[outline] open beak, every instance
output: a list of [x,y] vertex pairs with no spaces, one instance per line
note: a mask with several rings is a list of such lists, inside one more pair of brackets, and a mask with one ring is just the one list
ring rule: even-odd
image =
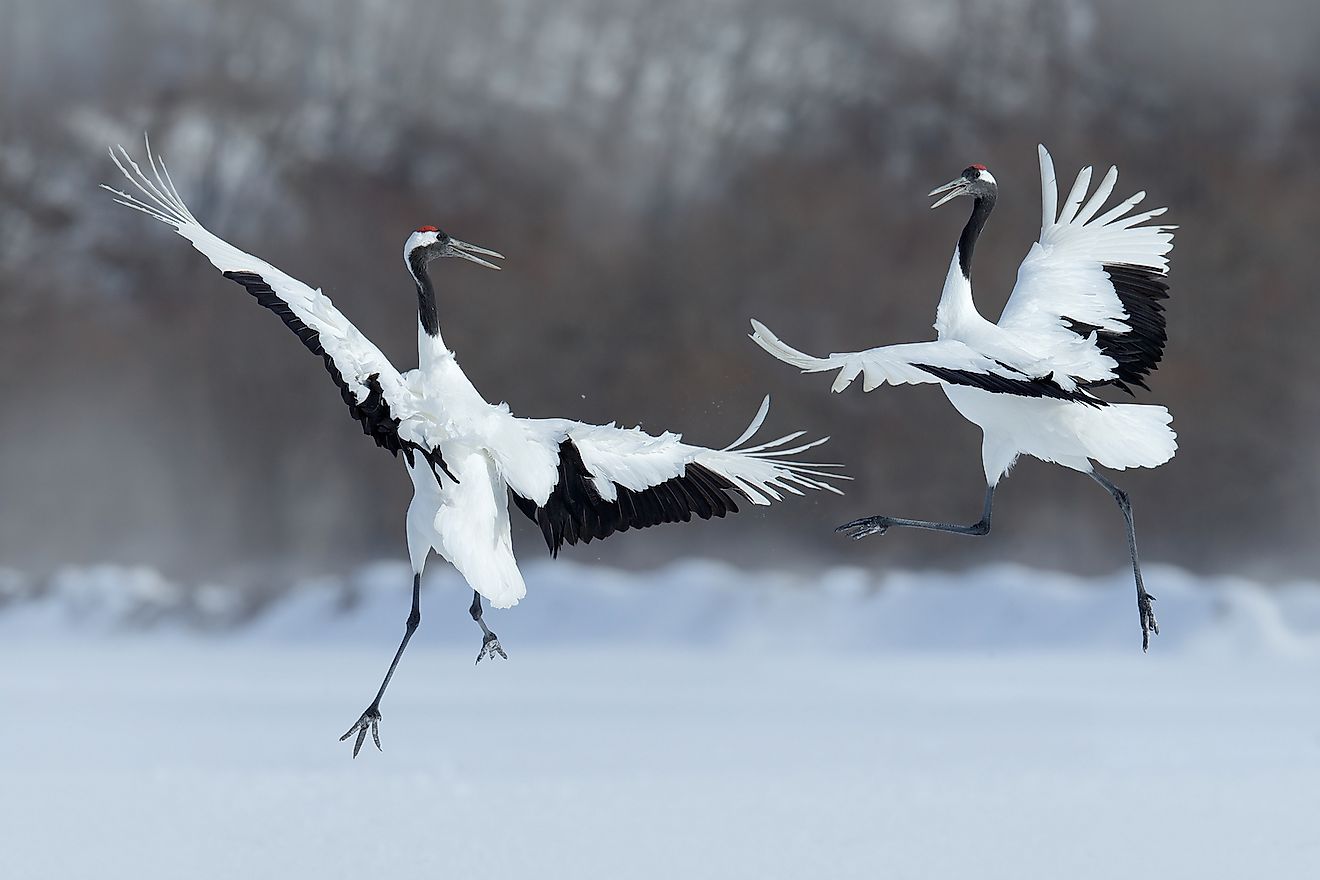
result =
[[968,182],[966,178],[960,177],[931,191],[928,196],[933,197],[944,193],[943,197],[936,201],[930,208],[934,209],[965,193]]
[[497,252],[451,238],[449,243],[454,256],[460,257],[491,269],[499,270],[501,267],[481,258],[477,254],[503,259],[503,255]]

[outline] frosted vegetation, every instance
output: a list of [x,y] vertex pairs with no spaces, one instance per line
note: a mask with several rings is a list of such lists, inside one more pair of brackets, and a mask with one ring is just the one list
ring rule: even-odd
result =
[[[1010,565],[980,567],[957,573],[894,571],[879,573],[844,566],[805,574],[739,568],[716,562],[688,560],[639,574],[560,560],[525,565],[530,596],[512,610],[486,612],[508,647],[569,648],[637,646],[862,653],[1097,652],[1139,653],[1139,638],[1132,621],[1131,575],[1122,569],[1107,577],[1086,578]],[[274,599],[261,592],[246,604],[247,593],[219,583],[179,584],[148,568],[68,567],[41,581],[0,569],[0,635],[21,640],[50,637],[120,638],[142,633],[198,633],[250,642],[380,645],[403,625],[411,576],[407,563],[382,562],[360,568],[346,576],[303,579]],[[1151,648],[1154,653],[1320,657],[1320,585],[1306,581],[1265,586],[1237,577],[1200,578],[1167,566],[1151,566],[1146,577],[1166,626]],[[423,580],[423,628],[434,646],[461,647],[480,642],[466,611],[471,595],[454,571],[440,566]]]
[[[927,213],[924,193],[971,161],[991,162],[1004,190],[993,231],[978,254],[977,298],[993,316],[1039,221],[1033,147],[1045,140],[1063,167],[1114,162],[1184,227],[1174,259],[1170,350],[1145,399],[1170,405],[1184,446],[1172,467],[1128,477],[1148,558],[1267,577],[1304,576],[1320,561],[1311,533],[1320,471],[1297,457],[1320,438],[1309,335],[1281,330],[1320,325],[1320,301],[1310,291],[1310,210],[1320,193],[1313,151],[1320,66],[1312,49],[1320,18],[1313,4],[1275,0],[1240,9],[1228,4],[1003,0],[997,3],[734,0],[674,3],[512,0],[433,3],[288,0],[265,2],[2,0],[0,43],[0,369],[23,384],[25,405],[0,411],[0,486],[24,503],[0,508],[0,560],[25,570],[49,571],[66,562],[148,562],[183,582],[261,580],[273,569],[328,571],[396,552],[408,481],[346,421],[332,385],[274,321],[187,252],[94,190],[111,172],[104,145],[151,130],[199,218],[326,292],[403,367],[412,363],[415,331],[410,288],[397,254],[406,230],[431,221],[509,254],[509,272],[480,278],[454,270],[441,282],[442,321],[481,390],[525,413],[682,429],[696,442],[728,436],[767,390],[785,424],[833,433],[832,453],[859,478],[848,498],[606,544],[604,561],[658,564],[683,550],[739,559],[876,562],[874,547],[843,544],[827,527],[871,512],[954,517],[980,503],[975,437],[929,388],[832,398],[769,363],[744,337],[748,316],[799,329],[802,347],[851,349],[926,335],[957,221]],[[1006,486],[994,537],[980,543],[904,538],[883,546],[886,564],[959,566],[990,559],[1103,572],[1116,567],[1124,549],[1112,505],[1088,483],[1025,464]]]

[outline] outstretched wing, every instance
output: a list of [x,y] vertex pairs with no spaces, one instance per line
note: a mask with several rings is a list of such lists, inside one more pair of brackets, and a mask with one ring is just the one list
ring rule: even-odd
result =
[[1171,250],[1174,226],[1142,224],[1165,213],[1165,207],[1130,215],[1146,194],[1142,191],[1101,213],[1118,180],[1117,167],[1111,167],[1094,193],[1087,197],[1093,169],[1083,167],[1060,210],[1055,171],[1050,155],[1042,145],[1039,149],[1042,184],[1042,227],[1039,241],[1033,245],[1019,269],[1016,285],[998,323],[1032,351],[1048,352],[1052,362],[1087,385],[1112,384],[1131,393],[1130,385],[1146,387],[1144,379],[1160,362],[1167,337],[1163,301],[1168,295],[1166,254]]
[[1099,406],[1102,401],[1068,383],[1061,384],[1052,373],[1038,374],[1015,367],[979,353],[961,341],[943,340],[878,347],[861,352],[833,353],[825,357],[811,356],[789,346],[758,321],[752,320],[752,340],[773,356],[806,372],[840,371],[832,386],[834,392],[843,392],[859,375],[863,377],[863,389],[868,392],[885,384],[945,383],[979,388],[996,393],[1074,401]]
[[799,462],[791,457],[824,443],[827,438],[791,446],[805,432],[797,432],[757,446],[744,446],[762,425],[770,406],[766,397],[754,421],[735,443],[719,451],[683,443],[679,434],[650,435],[641,430],[593,425],[562,419],[532,420],[507,417],[489,451],[506,479],[519,509],[539,526],[553,555],[565,544],[585,543],[631,529],[690,520],[694,514],[704,520],[737,512],[737,495],[759,506],[783,499],[782,493],[801,495],[806,488],[841,493],[826,480],[850,478],[829,472],[837,465]]
[[433,467],[448,472],[438,447],[426,441],[426,425],[414,406],[414,396],[390,361],[335,308],[329,297],[222,240],[203,227],[190,212],[177,191],[162,160],[153,156],[147,143],[148,175],[122,147],[110,151],[114,163],[141,195],[134,195],[102,185],[116,196],[116,201],[171,225],[228,278],[242,285],[260,304],[275,313],[314,355],[320,356],[354,418],[361,423],[365,434],[395,455],[403,451],[411,464],[417,452]]

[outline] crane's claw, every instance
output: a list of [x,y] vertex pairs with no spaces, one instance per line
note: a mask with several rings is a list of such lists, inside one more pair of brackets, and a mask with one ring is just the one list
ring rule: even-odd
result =
[[497,654],[504,659],[508,659],[506,653],[500,644],[495,633],[489,632],[483,637],[483,644],[476,659],[475,663],[479,663],[484,658],[488,656],[492,658]]
[[1159,635],[1159,626],[1151,604],[1156,601],[1155,597],[1143,591],[1138,598],[1138,605],[1142,631],[1143,653],[1148,651],[1151,634]]
[[848,534],[855,541],[875,534],[884,535],[894,522],[889,518],[884,516],[873,516],[856,520],[836,527],[835,531]]
[[379,711],[374,704],[365,711],[354,725],[343,735],[338,739],[342,742],[357,734],[352,757],[357,757],[363,745],[369,729],[375,745],[380,752],[381,746],[379,735],[379,724],[381,716]]

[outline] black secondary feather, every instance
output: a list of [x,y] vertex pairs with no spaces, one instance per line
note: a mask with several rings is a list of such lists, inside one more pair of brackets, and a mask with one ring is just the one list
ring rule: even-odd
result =
[[608,501],[600,496],[575,444],[567,438],[559,446],[558,481],[543,506],[514,492],[514,502],[525,515],[539,526],[552,555],[556,556],[564,544],[586,543],[634,528],[644,528],[664,523],[690,521],[694,514],[703,520],[739,511],[729,492],[738,491],[732,482],[697,463],[688,463],[682,475],[637,492],[615,483],[616,501]]
[[393,416],[376,373],[364,379],[369,394],[360,402],[356,401],[351,389],[331,356],[324,350],[317,331],[307,326],[258,273],[226,271],[223,276],[240,284],[262,305],[277,315],[314,355],[320,356],[354,418],[361,423],[364,433],[375,441],[377,445],[396,455],[401,451],[411,466],[414,462],[414,453],[419,454],[433,470],[437,469],[458,482],[447,466],[439,449],[427,449],[401,438],[397,432],[401,419]]

